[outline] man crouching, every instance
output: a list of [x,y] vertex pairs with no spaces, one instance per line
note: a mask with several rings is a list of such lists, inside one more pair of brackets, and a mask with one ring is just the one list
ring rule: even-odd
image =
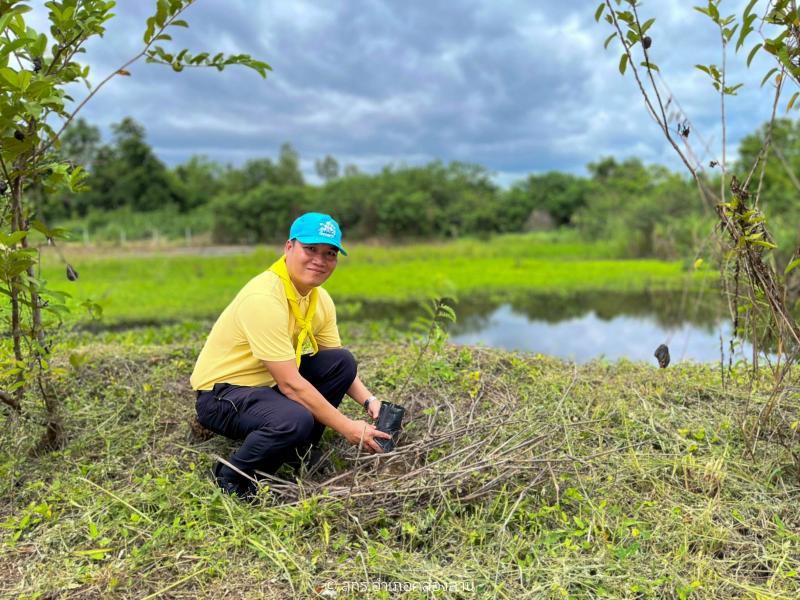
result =
[[[339,254],[347,254],[342,246],[339,226],[329,215],[308,212],[293,222],[283,254],[268,270],[249,280],[216,321],[197,360],[191,379],[192,388],[197,390],[196,408],[199,422],[209,430],[233,439],[244,439],[242,445],[229,459],[229,463],[250,476],[256,470],[273,474],[286,461],[294,462],[320,440],[326,426],[331,427],[354,445],[363,444],[364,449],[372,453],[382,451],[375,438],[391,438],[364,420],[353,420],[340,413],[338,407],[345,393],[365,408],[370,418],[377,418],[381,404],[358,378],[356,361],[348,350],[341,347],[334,304],[329,294],[321,286],[335,270]],[[252,482],[225,464],[217,463],[214,470],[217,483],[225,492],[239,496],[251,496],[256,490]],[[303,353],[304,343],[310,344],[313,353]]]

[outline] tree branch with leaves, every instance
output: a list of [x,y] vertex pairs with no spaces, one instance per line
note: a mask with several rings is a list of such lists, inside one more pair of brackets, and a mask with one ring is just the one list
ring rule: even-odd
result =
[[[773,124],[787,81],[797,86],[800,81],[800,28],[795,0],[750,0],[740,16],[720,13],[721,0],[710,0],[693,8],[710,20],[720,33],[721,64],[698,64],[694,67],[706,75],[719,95],[722,136],[721,158],[710,162],[710,168],[720,167],[720,187],[717,193],[708,187],[704,166],[692,154],[689,141],[690,131],[687,115],[670,116],[666,109],[673,97],[664,102],[655,76],[661,77],[659,69],[650,56],[653,41],[646,33],[656,22],[652,18],[641,24],[638,12],[643,3],[636,0],[604,0],[596,9],[595,20],[604,19],[614,30],[606,40],[606,48],[616,38],[622,45],[619,67],[620,73],[632,72],[648,111],[697,183],[704,200],[713,206],[719,230],[725,233],[726,240],[721,267],[723,284],[729,292],[735,335],[743,335],[748,323],[754,333],[758,323],[768,322],[778,353],[778,361],[775,366],[776,385],[768,404],[774,407],[800,347],[800,329],[788,305],[784,278],[800,264],[795,250],[784,271],[779,270],[773,253],[777,245],[767,226],[768,220],[759,205],[765,166],[770,154]],[[772,117],[760,149],[743,182],[730,172],[727,163],[727,99],[736,95],[742,84],[727,81],[728,46],[735,42],[735,52],[740,52],[755,33],[762,38],[748,52],[746,63],[749,68],[756,54],[767,53],[776,63],[763,76],[761,87],[772,81],[774,93],[768,101],[772,104]],[[796,91],[785,105],[787,112],[799,106],[800,91]],[[757,190],[751,191],[751,180],[760,164],[761,170]],[[673,122],[684,146],[679,146],[672,133]],[[653,88],[648,90],[642,82],[642,70]]]
[[[29,235],[32,229],[41,233],[50,246],[66,236],[62,229],[48,227],[37,212],[33,189],[49,194],[67,190],[73,193],[84,192],[87,174],[82,166],[63,159],[58,152],[61,135],[86,104],[114,77],[130,75],[127,68],[144,57],[147,62],[169,63],[176,72],[187,66],[213,67],[221,71],[227,66],[238,65],[254,70],[264,78],[271,68],[268,64],[244,54],[231,55],[217,54],[212,58],[205,52],[194,55],[183,49],[173,56],[158,43],[172,41],[168,31],[176,27],[188,27],[188,23],[180,17],[196,0],[157,0],[155,13],[147,19],[142,49],[92,88],[88,67],[75,60],[88,40],[104,34],[116,2],[109,0],[65,0],[45,2],[50,34],[37,31],[26,22],[26,17],[33,9],[27,0],[0,0],[0,188],[0,293],[10,299],[7,306],[0,305],[0,316],[5,317],[10,335],[0,346],[0,402],[16,412],[24,412],[26,397],[38,395],[45,406],[46,432],[41,446],[56,447],[64,441],[59,400],[49,391],[48,378],[52,373],[49,361],[53,330],[68,310],[65,301],[67,295],[50,289],[39,273],[40,248],[31,246]],[[76,106],[66,92],[67,85],[83,81],[91,91]],[[77,271],[65,261],[68,280],[77,280]]]

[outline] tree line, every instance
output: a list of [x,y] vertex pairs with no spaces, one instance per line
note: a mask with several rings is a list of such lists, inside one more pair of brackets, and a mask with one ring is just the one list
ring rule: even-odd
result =
[[[216,243],[280,242],[293,219],[304,211],[315,210],[332,214],[340,222],[349,240],[376,237],[395,239],[448,238],[573,227],[588,239],[621,240],[631,256],[678,257],[698,247],[709,234],[710,208],[701,204],[694,183],[660,165],[645,165],[641,160],[606,157],[588,165],[586,177],[557,171],[529,175],[505,189],[493,182],[492,173],[479,164],[434,161],[422,166],[386,166],[379,173],[367,174],[352,165],[341,166],[334,156],[326,156],[314,162],[321,184],[313,186],[304,180],[297,151],[288,142],[281,146],[277,159],[254,158],[239,166],[223,165],[197,155],[171,169],[159,160],[147,142],[144,127],[128,117],[112,127],[112,141],[102,144],[99,129],[80,119],[64,134],[61,152],[66,159],[89,167],[88,191],[77,194],[41,195],[41,213],[51,222],[85,218],[92,224],[118,217],[120,209],[134,215],[156,214],[162,221],[166,210],[173,222],[193,222],[197,230],[207,229]],[[800,124],[786,119],[778,121],[772,131],[775,151],[782,160],[769,163],[763,178],[762,202],[769,205],[774,230],[780,235],[795,236],[800,155]],[[752,164],[766,132],[764,127],[743,139],[740,148],[741,164]],[[711,168],[709,185],[719,185],[719,175]]]

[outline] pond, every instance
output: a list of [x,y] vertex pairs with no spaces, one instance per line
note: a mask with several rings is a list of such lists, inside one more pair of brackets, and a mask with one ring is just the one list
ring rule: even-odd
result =
[[[726,306],[718,299],[716,290],[703,295],[691,291],[680,293],[598,293],[562,296],[528,294],[502,298],[463,299],[455,306],[459,321],[448,327],[451,342],[458,344],[481,345],[509,350],[546,354],[582,363],[599,358],[614,360],[623,358],[657,364],[653,351],[661,344],[668,344],[672,364],[681,361],[712,363],[720,360],[722,343],[726,364],[729,358],[732,327]],[[423,312],[418,305],[364,304],[352,316],[369,319],[387,319],[401,327]],[[752,345],[737,339],[732,360],[752,359]]]

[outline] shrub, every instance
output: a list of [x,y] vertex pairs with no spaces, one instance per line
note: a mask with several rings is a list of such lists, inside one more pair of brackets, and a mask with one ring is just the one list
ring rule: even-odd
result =
[[211,206],[213,217],[212,238],[216,243],[250,244],[260,242],[278,242],[284,240],[293,220],[314,204],[313,197],[316,192],[315,188],[308,187],[288,186],[279,187],[269,183],[264,183],[249,191],[236,194],[222,194],[214,199]]

